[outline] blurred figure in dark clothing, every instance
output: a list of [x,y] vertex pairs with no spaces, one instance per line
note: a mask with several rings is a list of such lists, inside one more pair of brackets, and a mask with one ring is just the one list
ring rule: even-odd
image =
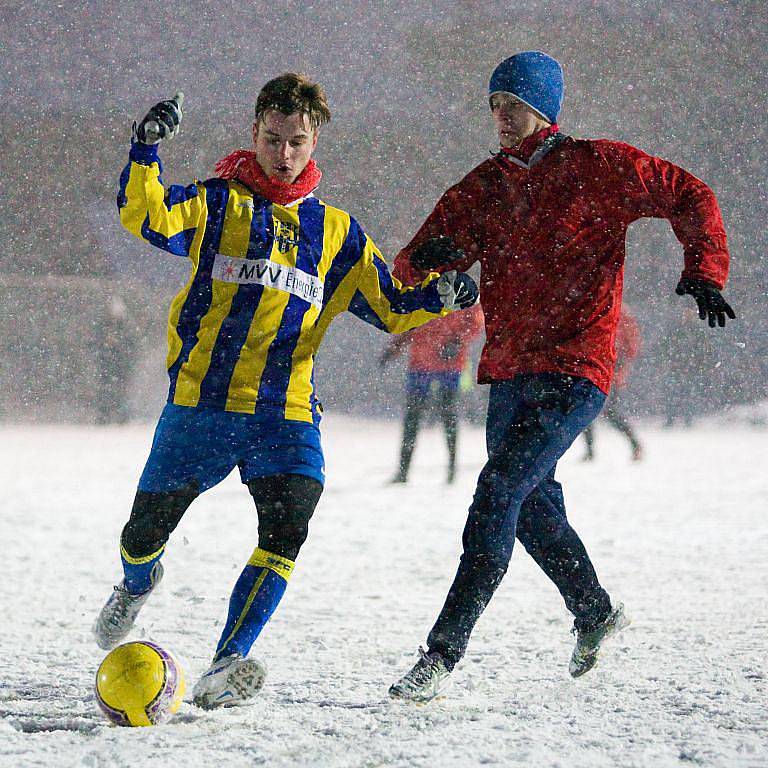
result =
[[668,386],[667,396],[664,400],[664,427],[670,428],[680,421],[686,427],[691,427],[695,416],[702,406],[704,397],[702,393],[703,379],[701,372],[712,367],[714,350],[710,341],[702,331],[695,308],[687,307],[679,321],[674,322],[662,343]]
[[468,358],[471,343],[483,333],[483,316],[479,304],[469,309],[458,312],[403,335],[392,338],[381,357],[381,364],[385,365],[390,359],[400,356],[407,347],[409,354],[406,382],[406,402],[401,449],[398,470],[391,483],[406,483],[416,439],[423,416],[433,401],[445,431],[449,458],[447,482],[452,483],[455,477],[458,425],[458,399],[460,379]]
[[[612,388],[601,415],[621,433],[627,437],[632,450],[632,461],[639,461],[642,457],[642,447],[629,421],[624,414],[622,403],[622,394],[627,383],[628,374],[633,360],[637,357],[641,344],[639,326],[635,318],[623,307],[618,322],[615,342],[616,352],[616,364]],[[583,432],[586,444],[586,450],[583,461],[594,461],[594,421]]]
[[122,297],[116,296],[111,298],[105,309],[105,314],[101,329],[101,335],[98,350],[98,360],[99,374],[96,393],[97,424],[122,424],[128,422],[128,387],[135,347],[135,337],[128,323],[128,312]]

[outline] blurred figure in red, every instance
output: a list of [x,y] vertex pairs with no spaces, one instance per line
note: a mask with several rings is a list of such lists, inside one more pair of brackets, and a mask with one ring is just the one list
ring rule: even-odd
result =
[[[632,362],[637,356],[641,347],[640,327],[635,319],[626,309],[622,308],[617,327],[615,344],[616,348],[616,363],[611,391],[601,415],[613,426],[629,440],[632,451],[632,461],[639,461],[642,457],[642,447],[625,415],[622,405],[622,393],[626,385]],[[594,421],[582,433],[586,442],[586,452],[582,461],[594,461]]]
[[381,365],[400,355],[408,348],[409,354],[406,381],[406,402],[399,467],[391,483],[406,483],[421,419],[433,401],[445,431],[449,458],[447,482],[452,483],[455,477],[458,423],[458,399],[460,378],[466,364],[472,342],[482,334],[484,329],[483,315],[479,304],[469,309],[458,312],[390,340],[381,357]]

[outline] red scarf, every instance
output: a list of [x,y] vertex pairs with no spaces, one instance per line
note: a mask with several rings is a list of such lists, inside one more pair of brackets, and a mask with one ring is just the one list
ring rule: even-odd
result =
[[220,178],[229,180],[234,179],[245,185],[252,191],[279,205],[287,205],[310,194],[319,185],[322,175],[314,160],[310,159],[307,165],[293,183],[286,183],[267,176],[256,159],[255,150],[237,150],[216,163],[215,169]]
[[544,140],[555,133],[559,132],[559,127],[557,123],[554,123],[527,137],[518,145],[514,147],[501,147],[501,154],[512,155],[525,162],[529,161],[534,152]]

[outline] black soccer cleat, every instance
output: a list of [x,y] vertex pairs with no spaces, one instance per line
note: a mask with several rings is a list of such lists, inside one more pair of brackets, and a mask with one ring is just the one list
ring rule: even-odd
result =
[[605,620],[592,630],[588,631],[573,630],[578,637],[569,664],[569,671],[572,677],[576,678],[583,675],[595,666],[603,642],[628,626],[632,621],[624,614],[624,607],[622,603],[618,603]]

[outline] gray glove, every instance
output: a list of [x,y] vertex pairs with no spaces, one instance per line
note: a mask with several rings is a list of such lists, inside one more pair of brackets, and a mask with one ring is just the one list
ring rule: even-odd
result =
[[473,279],[467,273],[460,273],[455,270],[451,270],[442,274],[437,281],[437,290],[443,305],[450,310],[465,309],[471,307],[477,302],[479,295],[479,290]]
[[172,99],[159,102],[152,107],[140,123],[133,123],[133,136],[134,140],[147,145],[154,145],[167,138],[172,138],[177,135],[182,117],[183,92],[178,91]]

